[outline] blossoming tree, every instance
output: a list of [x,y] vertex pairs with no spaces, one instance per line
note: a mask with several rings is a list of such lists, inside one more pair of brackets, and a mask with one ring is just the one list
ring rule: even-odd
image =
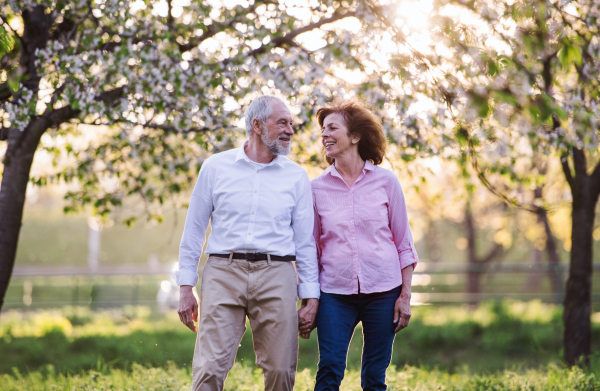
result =
[[[67,212],[91,205],[97,214],[106,215],[128,196],[138,196],[151,208],[190,186],[205,155],[231,146],[231,138],[243,132],[243,110],[255,96],[266,93],[282,96],[292,104],[300,130],[307,126],[315,110],[337,95],[343,95],[350,90],[380,109],[398,103],[389,85],[381,81],[369,56],[373,46],[359,33],[363,10],[359,5],[344,1],[277,2],[271,0],[210,2],[185,0],[38,0],[8,0],[0,6],[2,51],[0,79],[0,147],[3,152],[3,169],[0,193],[0,307],[12,273],[28,182],[41,185],[50,180],[65,180],[78,186],[67,194]],[[42,151],[56,156],[57,169],[50,177],[30,178],[30,171],[34,155]],[[82,149],[77,136],[92,138]],[[160,212],[149,210],[158,219]]]
[[501,180],[505,187],[527,186],[533,190],[543,184],[545,177],[536,167],[535,161],[541,156],[559,159],[572,196],[572,218],[570,264],[564,302],[564,352],[566,362],[573,364],[591,353],[591,329],[592,235],[595,218],[595,209],[600,191],[600,165],[598,161],[598,133],[600,129],[600,3],[596,0],[561,1],[557,0],[520,1],[516,0],[437,0],[431,4],[429,32],[411,37],[411,30],[398,22],[402,16],[394,6],[371,2],[371,8],[380,22],[387,26],[404,48],[392,62],[400,78],[411,80],[412,96],[427,96],[433,106],[443,103],[448,110],[421,120],[417,128],[441,146],[457,145],[476,170],[483,183],[508,203],[544,215],[553,208],[552,202],[541,193],[534,204],[525,203],[507,192],[500,191],[491,182]]

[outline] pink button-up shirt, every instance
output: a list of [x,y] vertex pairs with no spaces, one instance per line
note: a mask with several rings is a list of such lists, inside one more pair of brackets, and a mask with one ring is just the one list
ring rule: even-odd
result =
[[361,175],[351,187],[346,184],[333,164],[322,175],[311,181],[315,214],[314,233],[319,261],[319,278],[322,292],[341,294],[357,294],[360,280],[360,293],[386,292],[402,284],[401,270],[410,265],[416,266],[418,259],[409,225],[404,195],[397,177],[390,171],[374,165],[367,161]]

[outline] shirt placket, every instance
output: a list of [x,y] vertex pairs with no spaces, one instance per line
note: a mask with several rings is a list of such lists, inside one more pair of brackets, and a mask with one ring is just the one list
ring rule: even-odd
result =
[[255,225],[260,187],[260,170],[256,169],[254,175],[254,180],[252,192],[252,197],[251,208],[249,212],[249,220],[245,245],[247,253],[252,246],[255,234]]
[[350,241],[352,250],[352,254],[353,270],[358,279],[360,279],[360,266],[358,260],[358,249],[356,237],[356,228],[355,221],[356,223],[355,206],[356,205],[355,198],[355,194],[352,188],[350,191],[349,197],[350,203],[349,202],[350,209]]
[[[355,190],[357,190],[358,184],[363,178],[366,174],[366,170],[364,168],[362,172],[354,183],[350,190],[350,192],[352,199],[352,212],[353,210],[352,217],[350,226],[351,234],[351,240],[353,252],[353,265],[354,271],[356,276],[359,281],[362,279],[360,266],[358,254],[358,244],[356,230],[356,217],[354,213],[355,207],[358,203],[356,199],[357,195]],[[365,207],[364,205],[361,206]]]

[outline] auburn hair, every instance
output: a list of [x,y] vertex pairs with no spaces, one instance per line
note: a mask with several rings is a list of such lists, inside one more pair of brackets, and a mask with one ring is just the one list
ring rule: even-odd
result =
[[[363,102],[353,99],[348,100],[334,101],[330,106],[324,107],[319,109],[316,114],[319,125],[322,129],[325,118],[330,115],[337,113],[342,116],[348,130],[349,135],[361,137],[358,143],[358,151],[361,158],[365,161],[370,161],[375,165],[381,164],[385,155],[387,144],[387,139],[383,131],[383,127],[380,120]],[[327,157],[325,149],[322,150],[325,159],[330,165],[334,163],[335,159]]]

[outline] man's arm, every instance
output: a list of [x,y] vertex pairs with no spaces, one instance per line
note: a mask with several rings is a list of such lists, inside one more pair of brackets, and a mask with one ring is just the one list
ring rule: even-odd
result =
[[182,322],[195,333],[196,329],[194,322],[198,322],[198,303],[193,293],[193,288],[198,282],[197,268],[199,259],[201,255],[205,240],[205,234],[213,208],[212,197],[212,181],[208,159],[202,166],[190,202],[180,246],[179,257],[179,270],[177,278],[177,282],[180,287],[180,294],[178,314]]
[[314,221],[314,212],[312,195],[307,175],[304,174],[299,191],[300,191],[297,204],[294,209],[292,217],[292,226],[294,233],[294,242],[296,250],[296,267],[298,275],[298,295],[302,302],[300,310],[298,311],[300,336],[303,338],[308,338],[316,320],[318,308],[318,299],[320,295],[320,286],[318,276],[318,266],[317,255],[313,233]]

